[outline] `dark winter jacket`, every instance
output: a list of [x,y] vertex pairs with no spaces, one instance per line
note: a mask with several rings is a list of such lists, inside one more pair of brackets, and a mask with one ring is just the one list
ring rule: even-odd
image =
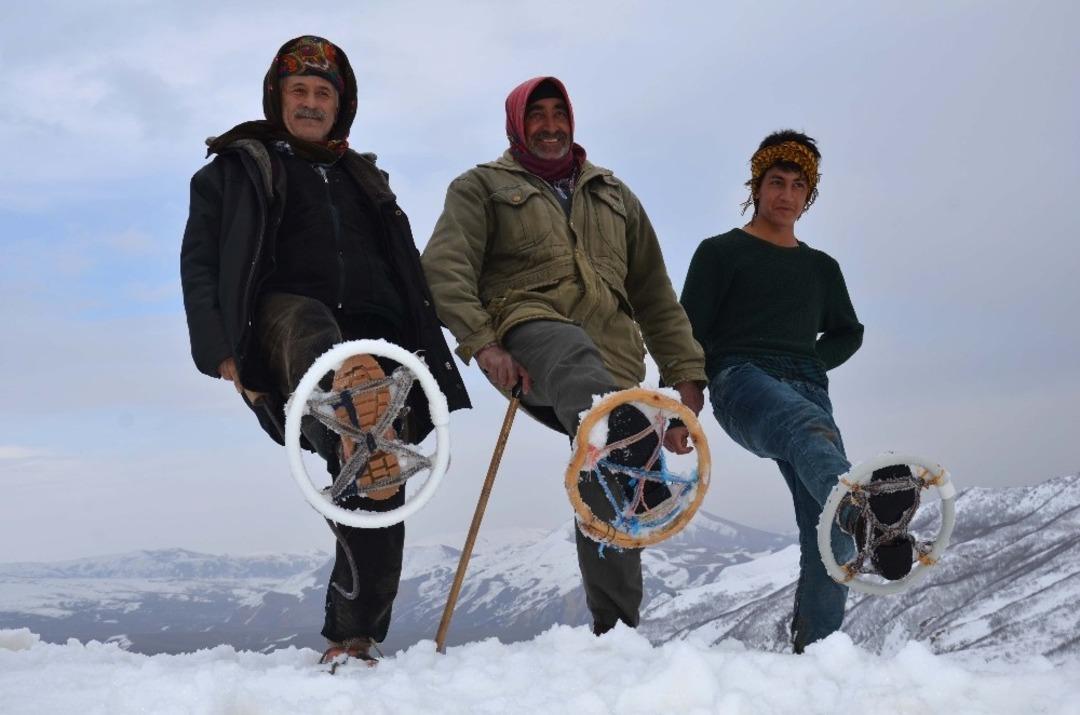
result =
[[[248,389],[269,394],[270,411],[282,422],[285,396],[277,393],[260,353],[252,329],[261,283],[265,276],[265,252],[273,248],[287,189],[280,158],[260,141],[242,138],[225,149],[192,177],[190,210],[181,251],[181,273],[193,360],[200,371],[217,378],[220,363],[231,356],[235,358],[242,383]],[[404,348],[420,352],[447,398],[450,410],[471,406],[466,390],[444,339],[408,222],[387,182],[387,176],[375,166],[373,155],[361,155],[349,150],[339,161],[376,211],[387,259],[395,273],[411,320],[401,328]],[[255,410],[265,430],[280,443],[281,438],[268,413]],[[420,405],[416,426],[421,436],[431,430],[430,417]]]
[[344,315],[376,314],[393,326],[409,324],[409,319],[399,283],[386,258],[388,251],[375,207],[367,201],[340,160],[329,165],[312,163],[296,156],[286,147],[275,146],[272,153],[284,165],[288,199],[273,251],[265,252],[272,265],[261,289],[265,293],[282,293],[310,297]]

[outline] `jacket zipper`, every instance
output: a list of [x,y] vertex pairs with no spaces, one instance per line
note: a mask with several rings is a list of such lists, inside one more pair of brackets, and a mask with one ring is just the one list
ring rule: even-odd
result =
[[343,254],[343,248],[341,244],[340,215],[334,203],[327,170],[323,165],[316,165],[315,169],[323,179],[326,191],[329,209],[332,221],[335,248],[337,255],[338,279],[338,287],[336,303],[337,309],[342,310],[345,290],[345,264]]

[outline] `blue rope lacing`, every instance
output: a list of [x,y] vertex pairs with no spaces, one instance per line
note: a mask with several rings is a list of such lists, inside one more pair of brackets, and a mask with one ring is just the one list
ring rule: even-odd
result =
[[[617,463],[605,458],[599,459],[591,471],[596,478],[615,515],[611,523],[614,528],[635,537],[660,529],[673,520],[681,512],[698,482],[698,472],[695,467],[688,476],[671,473],[668,468],[662,449],[659,453],[655,469],[640,468]],[[669,499],[678,499],[679,503],[676,508],[669,509],[659,515],[654,514],[655,505],[649,506],[640,514],[634,511],[639,501],[614,494],[600,467],[629,476],[628,486],[635,490],[641,481],[659,482],[671,487],[681,487],[677,489],[671,489],[672,495]],[[607,544],[600,543],[599,550],[601,557]]]

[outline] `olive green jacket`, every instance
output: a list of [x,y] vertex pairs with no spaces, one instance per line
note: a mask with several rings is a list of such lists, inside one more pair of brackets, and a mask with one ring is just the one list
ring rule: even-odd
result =
[[513,326],[536,319],[565,321],[580,325],[595,342],[616,382],[625,387],[639,384],[645,377],[644,352],[646,343],[668,386],[686,380],[705,381],[704,356],[668,278],[657,237],[637,197],[609,170],[584,162],[573,196],[569,220],[547,183],[523,169],[507,151],[501,158],[469,170],[450,183],[443,212],[421,259],[435,301],[437,314],[458,340],[457,352],[467,363],[479,348],[500,340]]

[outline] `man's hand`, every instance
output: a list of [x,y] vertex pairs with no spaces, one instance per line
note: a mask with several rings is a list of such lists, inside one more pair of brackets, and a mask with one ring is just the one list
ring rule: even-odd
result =
[[[680,396],[681,402],[697,416],[704,405],[704,397],[702,388],[695,381],[683,381],[674,385]],[[687,426],[679,425],[670,428],[665,432],[664,441],[664,448],[676,454],[686,454],[694,451],[689,442],[689,432]]]
[[245,388],[241,384],[236,363],[234,358],[230,357],[223,361],[218,367],[219,375],[224,379],[232,381],[237,392],[243,395],[252,405],[256,405],[259,401],[266,397],[265,393],[256,392]]
[[522,394],[528,394],[531,389],[531,379],[525,368],[512,357],[510,353],[497,344],[493,344],[480,349],[474,356],[482,371],[494,385],[505,390],[511,390],[520,380],[522,384]]
[[674,385],[674,389],[678,391],[682,403],[696,415],[699,414],[704,405],[704,396],[702,387],[696,381],[683,381]]
[[664,438],[664,446],[667,450],[677,454],[686,454],[692,452],[694,448],[689,445],[689,432],[687,427],[681,425],[670,428],[666,432]]
[[220,363],[218,368],[219,374],[223,379],[232,381],[237,392],[242,394],[243,388],[239,376],[235,358],[229,357]]

